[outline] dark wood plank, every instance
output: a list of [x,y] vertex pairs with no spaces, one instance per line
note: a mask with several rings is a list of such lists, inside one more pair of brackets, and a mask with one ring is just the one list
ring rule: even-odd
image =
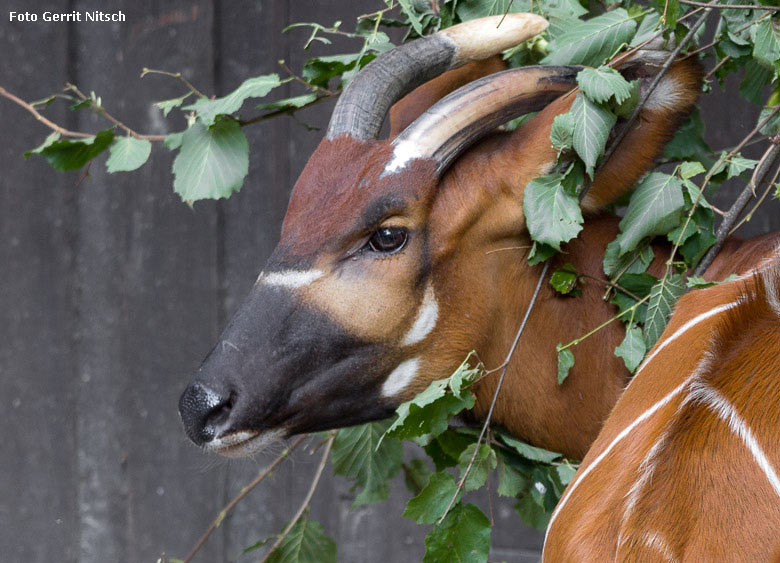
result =
[[[75,445],[72,416],[75,408],[75,368],[71,355],[74,334],[72,294],[74,287],[72,271],[75,205],[74,198],[76,177],[55,172],[41,159],[23,160],[22,152],[38,145],[50,132],[20,108],[0,98],[0,120],[4,128],[0,156],[0,308],[3,312],[0,332],[0,393],[4,424],[0,425],[0,543],[3,561],[76,561],[78,525],[75,490]],[[9,10],[21,8],[18,3],[0,2],[0,13],[5,20],[0,26],[0,84],[24,99],[35,100],[59,90],[67,78],[68,27],[7,21]],[[70,114],[64,105],[48,108],[47,116],[64,123]],[[66,11],[68,1],[38,2],[40,10]],[[36,49],[34,45],[48,45],[48,50]]]
[[[221,482],[202,473],[197,450],[185,441],[177,413],[177,398],[216,333],[216,216],[214,203],[196,204],[193,212],[172,191],[171,156],[163,146],[156,146],[150,164],[135,173],[108,174],[101,161],[92,166],[91,178],[80,187],[78,203],[78,317],[80,337],[77,360],[79,374],[77,431],[81,530],[80,561],[153,561],[163,553],[182,556],[216,512]],[[144,66],[182,72],[205,89],[211,89],[213,5],[209,0],[157,2],[123,2],[126,24],[77,24],[78,62],[76,81],[84,91],[96,90],[110,109],[140,131],[167,132],[171,126],[149,102],[182,94],[182,86],[169,78],[153,77],[141,80],[137,77]],[[81,127],[101,127],[99,117],[81,112]],[[204,551],[204,560],[218,560],[219,539]],[[78,2],[77,9],[98,9],[96,2]]]
[[[706,139],[713,149],[729,149],[742,140],[755,126],[761,109],[751,105],[738,96],[739,80],[735,77],[730,77],[727,81],[724,89],[714,85],[712,94],[703,97],[701,104],[701,113],[706,126]],[[758,211],[752,220],[739,229],[738,236],[749,237],[764,233],[780,230],[780,215],[776,202],[766,201]],[[727,182],[712,201],[722,209],[727,209],[744,187],[745,182],[739,179],[733,179]],[[748,147],[743,151],[743,155],[750,158],[758,159],[767,147],[766,142],[762,144]],[[754,206],[755,200],[748,204],[748,210]]]

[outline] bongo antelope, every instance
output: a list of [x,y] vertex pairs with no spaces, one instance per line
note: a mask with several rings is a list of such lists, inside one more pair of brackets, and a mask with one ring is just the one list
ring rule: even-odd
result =
[[[528,267],[524,250],[530,243],[522,207],[523,189],[531,179],[551,171],[558,156],[549,139],[553,117],[570,110],[579,67],[532,67],[496,72],[502,64],[492,56],[545,30],[547,21],[530,13],[470,21],[393,49],[374,60],[356,76],[339,98],[325,137],[311,157],[293,189],[279,243],[248,296],[180,398],[179,411],[189,438],[204,449],[229,456],[245,456],[292,434],[342,427],[384,418],[434,380],[449,376],[472,349],[489,368],[502,363],[539,275],[539,267]],[[492,419],[519,437],[577,459],[583,457],[629,379],[629,373],[611,352],[622,338],[622,329],[613,325],[578,346],[577,364],[563,386],[557,385],[555,343],[569,341],[613,315],[612,307],[601,299],[603,287],[589,283],[579,299],[560,299],[545,285],[510,367]],[[697,64],[690,59],[674,64],[624,140],[597,177],[582,206],[589,216],[579,238],[568,244],[565,259],[582,272],[599,278],[604,248],[618,233],[618,219],[600,211],[629,189],[647,170],[697,98],[701,79]],[[746,271],[754,260],[728,259],[734,248],[724,250],[708,275]],[[485,415],[497,381],[491,375],[476,384],[475,418]],[[647,84],[658,67],[639,57],[620,69]],[[515,132],[496,132],[496,127],[518,115],[540,112]],[[659,246],[651,270],[658,273],[670,250]],[[384,119],[390,107],[390,138],[377,139]]]
[[780,250],[754,270],[735,281],[688,294],[679,301],[670,323],[618,402],[555,511],[548,528],[544,556],[548,562],[613,561],[691,561],[780,561],[780,312]]

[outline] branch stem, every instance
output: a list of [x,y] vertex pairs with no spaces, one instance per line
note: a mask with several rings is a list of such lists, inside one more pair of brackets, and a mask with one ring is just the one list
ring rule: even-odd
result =
[[310,487],[304,499],[295,515],[275,541],[260,563],[265,563],[273,552],[276,550],[295,525],[300,519],[308,508],[314,493],[319,483],[328,458],[330,454],[336,435],[336,431],[331,431],[326,444],[325,450],[323,454]]
[[477,442],[477,446],[462,476],[458,483],[456,490],[443,514],[436,525],[440,525],[451,509],[460,493],[471,470],[480,448],[479,447],[488,430],[497,400],[500,391],[511,359],[517,347],[531,313],[538,299],[542,284],[550,267],[550,260],[548,259],[544,264],[539,276],[535,289],[517,333],[508,353],[495,390],[493,395],[491,404],[479,435]]
[[[700,277],[712,263],[722,247],[731,230],[749,201],[754,196],[756,187],[762,182],[774,163],[780,156],[780,144],[772,144],[764,154],[754,172],[750,182],[745,187],[727,213],[718,229],[716,236],[716,241],[696,268],[694,274]],[[765,122],[780,110],[780,104],[772,113]],[[763,123],[758,125],[754,131],[763,127]]]
[[267,466],[248,484],[242,488],[238,495],[231,500],[220,512],[188,554],[182,561],[182,563],[189,563],[206,542],[215,529],[219,526],[224,519],[243,498],[263,480],[291,453],[295,450],[306,437],[305,435],[299,437]]
[[77,138],[90,138],[94,136],[93,134],[73,131],[67,129],[60,126],[46,118],[31,105],[23,100],[7,91],[4,87],[0,86],[0,95],[10,100],[23,108],[33,115],[36,119],[49,128],[59,133],[63,136]]
[[728,5],[712,3],[707,3],[690,0],[679,0],[679,3],[687,5],[703,7],[709,7],[719,9],[742,9],[776,11],[780,11],[780,7],[773,7],[762,5],[734,5],[730,4]]

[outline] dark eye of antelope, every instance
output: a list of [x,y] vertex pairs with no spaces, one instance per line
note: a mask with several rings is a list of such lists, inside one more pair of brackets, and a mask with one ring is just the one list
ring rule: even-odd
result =
[[369,239],[367,246],[371,251],[380,253],[391,254],[400,251],[406,243],[408,234],[406,229],[402,227],[383,227],[376,230]]

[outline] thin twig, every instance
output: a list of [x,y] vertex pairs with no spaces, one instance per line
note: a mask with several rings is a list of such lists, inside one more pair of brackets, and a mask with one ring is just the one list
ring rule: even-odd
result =
[[295,450],[306,437],[305,435],[299,437],[256,476],[251,482],[241,489],[238,495],[231,500],[220,512],[189,553],[182,561],[182,563],[189,563],[195,555],[207,541],[212,532],[219,526],[229,512],[253,489],[273,471],[291,452]]
[[765,190],[751,210],[734,226],[728,234],[729,237],[734,234],[742,225],[751,220],[758,209],[764,202],[774,187],[775,189],[775,184],[780,176],[780,167],[777,167],[773,178],[769,182]]
[[334,91],[318,86],[307,81],[293,72],[286,64],[283,60],[279,60],[278,63],[288,74],[294,81],[298,82],[307,88],[316,92],[321,93],[328,96],[333,96],[337,94]]
[[95,136],[92,134],[73,131],[64,128],[51,121],[38,112],[32,105],[28,103],[7,91],[7,90],[0,85],[0,95],[12,101],[28,111],[30,113],[39,121],[51,129],[59,133],[63,136],[77,138],[90,138]]
[[176,73],[160,70],[151,69],[147,68],[143,68],[141,75],[141,79],[142,78],[149,74],[157,74],[172,77],[177,79],[183,83],[191,92],[200,97],[207,98],[207,96],[201,92],[193,85],[180,74],[182,73]]
[[492,250],[485,252],[485,255],[503,251],[514,250],[528,249],[532,248],[532,245],[521,245],[519,246],[513,246],[500,248]]
[[618,284],[612,281],[603,279],[593,276],[586,274],[582,273],[578,275],[605,285],[610,288],[618,290],[623,293],[636,300],[640,300],[641,298],[632,292],[624,288]]
[[489,427],[497,400],[500,391],[511,359],[517,347],[531,313],[537,301],[542,285],[550,266],[550,259],[545,262],[539,277],[535,289],[517,333],[508,353],[505,361],[493,395],[492,401],[483,425],[477,441],[477,446],[462,476],[458,483],[456,490],[443,514],[437,523],[440,525],[453,506],[465,483],[467,477],[475,461],[477,455],[479,451],[479,447]]
[[249,119],[237,121],[241,127],[267,120],[282,115],[289,114],[291,115],[298,111],[315,105],[340,94],[340,92],[334,92],[333,94],[323,95],[318,97],[314,100],[300,107],[281,108]]
[[705,82],[711,78],[716,72],[732,58],[731,55],[728,55],[725,57],[706,74],[703,80]]
[[66,83],[66,88],[72,91],[83,101],[92,100],[91,106],[95,111],[128,133],[128,134],[137,139],[152,141],[161,141],[165,140],[166,135],[146,135],[138,133],[122,122],[107,112],[107,111],[102,105],[95,102],[84,94],[74,85],[70,83]]
[[[695,269],[694,275],[701,276],[712,263],[722,247],[730,231],[750,199],[754,197],[755,187],[761,183],[780,154],[780,144],[773,144],[765,153],[755,170],[750,182],[745,187],[727,213],[717,231],[715,244],[710,248],[706,255]],[[769,117],[770,118],[780,110],[780,104]],[[764,127],[762,122],[756,129]]]
[[275,541],[260,563],[265,563],[271,555],[278,547],[307,509],[310,503],[321,477],[332,448],[336,435],[336,431],[331,431],[327,442],[326,447],[307,494],[295,515]]
[[705,7],[712,7],[718,9],[748,9],[776,11],[780,11],[780,7],[773,7],[762,5],[728,5],[709,3],[705,3],[692,0],[679,0],[679,3],[687,5]]

